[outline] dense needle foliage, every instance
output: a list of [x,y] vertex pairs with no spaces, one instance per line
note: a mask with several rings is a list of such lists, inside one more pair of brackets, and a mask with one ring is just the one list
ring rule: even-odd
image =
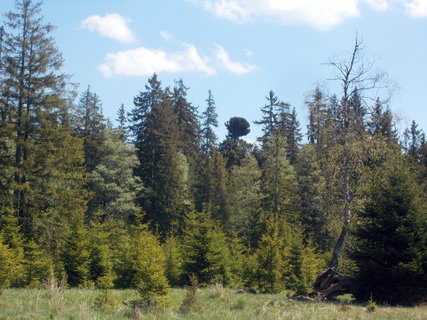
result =
[[207,90],[206,107],[202,113],[188,100],[188,88],[181,79],[171,87],[163,85],[157,74],[153,74],[135,98],[133,107],[119,106],[117,127],[103,116],[101,98],[88,87],[76,102],[68,76],[61,71],[63,61],[52,36],[53,27],[42,20],[41,4],[30,0],[16,0],[16,10],[5,15],[0,71],[0,287],[40,287],[45,283],[66,283],[69,287],[136,288],[139,294],[138,305],[147,307],[166,305],[170,285],[181,286],[193,279],[202,287],[211,284],[244,287],[267,293],[309,294],[316,276],[326,265],[339,266],[358,280],[357,298],[366,300],[372,297],[378,302],[412,304],[426,299],[427,247],[426,208],[422,201],[427,195],[427,145],[424,133],[414,121],[400,138],[388,105],[377,96],[370,96],[370,77],[357,77],[360,47],[357,38],[351,62],[331,64],[343,77],[343,91],[330,95],[316,87],[307,97],[308,119],[307,143],[303,143],[303,136],[295,109],[271,91],[266,96],[266,105],[260,106],[262,117],[253,124],[261,126],[262,135],[255,144],[244,140],[252,124],[241,116],[233,117],[225,124],[229,133],[222,142],[215,133],[218,122],[214,94]]

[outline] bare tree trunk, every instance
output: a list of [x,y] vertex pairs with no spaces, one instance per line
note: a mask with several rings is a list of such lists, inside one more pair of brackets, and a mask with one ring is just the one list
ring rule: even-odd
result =
[[343,93],[341,100],[342,121],[341,126],[343,138],[341,142],[343,148],[342,161],[342,176],[344,196],[343,203],[343,223],[341,231],[334,248],[332,258],[329,267],[319,274],[314,284],[314,290],[326,298],[333,297],[345,293],[350,292],[354,284],[354,278],[341,275],[338,272],[339,259],[345,246],[347,236],[351,222],[352,183],[358,183],[352,180],[352,176],[356,169],[352,163],[349,148],[350,138],[358,132],[352,132],[353,115],[350,103],[352,98],[358,91],[363,93],[376,88],[381,88],[381,83],[384,79],[384,74],[380,74],[368,75],[372,69],[373,63],[366,62],[361,56],[360,42],[356,36],[355,44],[349,59],[331,61],[327,64],[333,67],[337,72],[337,76],[330,80],[335,80],[340,82],[342,87]]

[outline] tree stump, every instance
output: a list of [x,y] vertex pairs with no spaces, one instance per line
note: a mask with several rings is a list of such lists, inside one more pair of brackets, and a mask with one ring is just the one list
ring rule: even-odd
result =
[[313,286],[314,290],[325,299],[330,299],[343,294],[352,293],[355,283],[355,279],[351,277],[343,275],[338,272],[336,267],[329,267],[319,274]]

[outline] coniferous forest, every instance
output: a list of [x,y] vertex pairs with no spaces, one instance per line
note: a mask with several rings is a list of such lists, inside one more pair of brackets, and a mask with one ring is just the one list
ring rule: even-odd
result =
[[[258,106],[263,117],[251,124],[241,115],[228,119],[226,138],[220,142],[215,132],[218,125],[214,92],[206,89],[206,104],[197,109],[187,97],[188,89],[183,79],[166,86],[155,73],[134,97],[134,104],[126,113],[124,104],[117,107],[117,119],[113,122],[103,116],[101,98],[88,86],[79,97],[68,76],[62,72],[63,59],[52,36],[53,27],[42,18],[41,5],[31,0],[18,0],[16,10],[7,14],[1,31],[0,74],[0,287],[42,287],[46,281],[60,281],[70,287],[89,288],[135,288],[145,304],[163,304],[170,289],[196,283],[201,286],[217,283],[234,288],[249,288],[258,292],[308,296],[314,292],[326,299],[349,292],[360,301],[372,300],[393,305],[413,305],[426,300],[427,291],[427,143],[424,134],[415,121],[402,132],[398,131],[386,97],[376,96],[374,89],[383,85],[383,74],[370,75],[370,63],[365,64],[357,38],[348,57],[330,63],[330,71],[339,83],[338,90],[332,94],[321,88],[312,88],[305,104],[309,115],[307,131],[300,126],[295,108],[271,91],[265,93],[265,105]],[[244,141],[252,126],[259,126],[263,131],[256,144]]]

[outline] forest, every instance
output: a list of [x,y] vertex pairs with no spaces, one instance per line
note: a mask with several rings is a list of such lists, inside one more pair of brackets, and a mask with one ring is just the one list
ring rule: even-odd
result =
[[[384,84],[383,74],[371,74],[372,65],[366,61],[357,38],[349,56],[329,63],[331,74],[339,85],[337,92],[331,93],[320,87],[312,88],[305,103],[309,114],[307,131],[301,127],[295,109],[271,91],[266,93],[265,105],[259,106],[262,117],[251,125],[241,114],[231,118],[225,123],[228,133],[223,142],[215,135],[218,124],[214,94],[207,88],[206,103],[200,111],[186,98],[189,89],[181,79],[169,86],[163,84],[157,74],[152,75],[140,92],[135,92],[134,104],[127,113],[124,105],[117,106],[117,120],[106,119],[102,112],[103,103],[89,85],[79,96],[62,68],[64,62],[52,36],[53,26],[43,20],[41,4],[30,0],[17,0],[15,11],[6,14],[0,40],[0,288],[38,288],[55,280],[71,288],[133,288],[138,292],[140,305],[165,305],[171,288],[193,285],[202,287],[215,284],[267,294],[282,293],[292,296],[330,298],[349,292],[359,301],[371,300],[388,305],[415,305],[427,300],[427,144],[424,132],[415,121],[401,133],[396,128],[396,121],[389,107],[388,97],[375,95]],[[251,126],[259,126],[263,133],[254,144],[244,140]]]

